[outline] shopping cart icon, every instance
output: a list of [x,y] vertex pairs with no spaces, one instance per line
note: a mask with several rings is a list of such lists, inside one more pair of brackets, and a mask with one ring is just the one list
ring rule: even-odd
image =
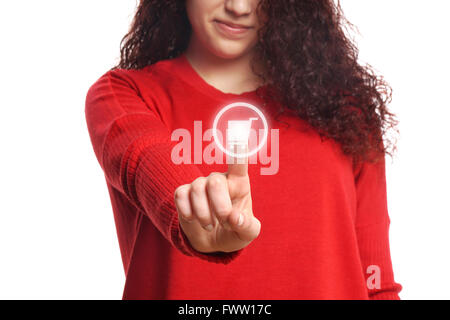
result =
[[227,137],[227,141],[230,146],[243,146],[247,145],[249,140],[252,123],[253,120],[258,120],[258,117],[253,117],[248,120],[232,120],[228,121]]
[[[267,141],[269,129],[267,121],[263,113],[258,108],[251,104],[244,102],[236,102],[226,106],[220,110],[214,119],[213,126],[213,133],[214,141],[222,152],[233,158],[247,158],[255,154],[264,146]],[[256,113],[258,117],[253,117],[246,120],[228,120],[228,127],[226,130],[226,147],[222,143],[222,138],[219,139],[218,130],[218,125],[223,114],[234,108],[246,108],[251,110]],[[253,139],[259,141],[257,146],[251,150],[248,150],[249,146],[253,144],[252,139],[257,137],[250,134],[252,133],[251,129],[253,120],[257,120],[261,121],[264,128],[262,132],[262,137],[258,137],[261,139]],[[261,129],[259,129],[259,134],[261,134]]]

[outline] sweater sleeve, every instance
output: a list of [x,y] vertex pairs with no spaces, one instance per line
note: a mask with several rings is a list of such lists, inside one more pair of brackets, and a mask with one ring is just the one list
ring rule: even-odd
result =
[[185,255],[199,258],[207,261],[226,264],[232,261],[243,250],[227,253],[223,252],[203,253],[196,251],[190,244],[188,239],[179,224],[178,215],[174,202],[174,191],[180,185],[190,183],[202,174],[198,167],[194,165],[175,165],[171,160],[171,151],[175,142],[170,141],[170,133],[159,116],[157,107],[146,102],[142,99],[129,71],[121,69],[115,69],[107,72],[94,83],[87,92],[85,108],[85,116],[92,145],[96,156],[107,180],[112,186],[124,194],[132,204],[143,212],[170,243],[175,248]]
[[391,261],[389,241],[389,233],[390,219],[388,214],[386,185],[385,162],[385,158],[381,157],[379,161],[375,163],[371,163],[365,162],[355,167],[355,184],[357,195],[357,214],[355,224],[359,250],[368,291],[369,298],[373,300],[400,300],[398,293],[402,290],[402,286],[394,281],[393,269]]

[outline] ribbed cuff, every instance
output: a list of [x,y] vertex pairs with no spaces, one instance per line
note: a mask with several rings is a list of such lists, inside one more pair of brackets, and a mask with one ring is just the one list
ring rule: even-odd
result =
[[399,300],[398,294],[402,289],[401,285],[395,282],[394,277],[390,253],[389,238],[389,228],[390,222],[388,218],[385,221],[375,224],[357,227],[358,243],[363,270],[366,280],[378,270],[380,272],[379,276],[380,280],[380,288],[368,289],[369,299],[374,300]]
[[374,294],[370,295],[369,298],[371,300],[400,300],[400,298],[397,292],[394,292],[391,291],[387,292],[381,292]]

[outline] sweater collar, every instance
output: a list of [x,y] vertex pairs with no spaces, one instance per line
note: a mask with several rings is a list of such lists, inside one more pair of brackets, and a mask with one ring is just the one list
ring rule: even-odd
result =
[[197,72],[193,67],[187,58],[185,53],[183,53],[176,58],[172,60],[175,65],[175,70],[176,75],[184,81],[202,92],[215,98],[223,99],[227,99],[250,98],[257,97],[258,91],[267,89],[267,85],[260,86],[258,89],[251,91],[244,92],[240,94],[226,93],[216,88],[204,80]]

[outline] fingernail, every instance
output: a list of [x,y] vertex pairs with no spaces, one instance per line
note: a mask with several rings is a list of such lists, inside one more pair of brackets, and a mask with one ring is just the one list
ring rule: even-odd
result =
[[241,226],[243,224],[244,220],[244,218],[242,214],[240,214],[238,222],[238,226]]
[[214,228],[213,227],[212,224],[208,224],[210,225],[204,226],[204,228],[205,230],[210,231]]

